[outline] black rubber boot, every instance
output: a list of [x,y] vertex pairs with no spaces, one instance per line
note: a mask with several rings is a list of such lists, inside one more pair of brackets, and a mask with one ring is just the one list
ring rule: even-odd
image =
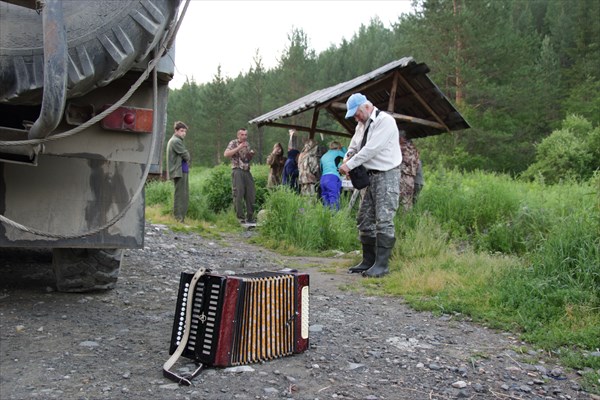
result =
[[371,277],[378,278],[383,276],[389,273],[389,259],[391,255],[395,242],[395,238],[387,236],[379,235],[377,238],[377,242],[376,257],[375,262],[372,267],[362,273],[363,277]]
[[357,265],[348,269],[348,273],[362,273],[370,268],[374,264],[376,256],[376,239],[369,237],[361,237],[362,247],[363,253],[362,257],[363,257],[362,261]]

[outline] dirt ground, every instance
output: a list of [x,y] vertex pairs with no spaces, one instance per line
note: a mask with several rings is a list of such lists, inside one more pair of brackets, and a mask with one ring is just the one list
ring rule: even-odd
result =
[[[246,243],[252,231],[215,240],[194,234],[175,233],[163,226],[148,224],[145,249],[126,251],[117,288],[105,292],[78,294],[59,293],[53,289],[50,252],[43,250],[33,251],[0,252],[3,266],[0,270],[0,399],[310,399],[363,399],[599,399],[581,390],[580,373],[562,367],[545,353],[523,343],[509,333],[496,332],[453,315],[434,316],[430,313],[414,311],[399,298],[370,297],[348,288],[363,278],[345,273],[352,256],[344,255],[339,258],[315,258],[285,257]],[[179,281],[181,271],[195,272],[200,267],[207,267],[218,273],[241,273],[295,268],[310,274],[310,347],[303,353],[260,363],[230,368],[207,368],[188,386],[181,386],[162,377],[162,365],[167,360]],[[182,358],[175,368],[180,374],[193,369],[195,364]]]

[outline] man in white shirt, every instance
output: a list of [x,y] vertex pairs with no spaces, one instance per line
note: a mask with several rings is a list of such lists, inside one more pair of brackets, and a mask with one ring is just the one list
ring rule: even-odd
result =
[[[343,174],[348,174],[350,170],[362,165],[369,171],[370,183],[366,189],[357,217],[359,236],[363,250],[363,259],[361,263],[349,269],[350,273],[361,273],[366,277],[381,277],[389,273],[389,259],[395,243],[394,217],[399,206],[400,168],[402,157],[399,141],[399,132],[394,118],[388,114],[379,110],[362,94],[356,93],[348,98],[346,118],[354,118],[358,122],[358,126],[349,146],[348,153],[353,155],[340,166],[339,171]],[[363,135],[367,135],[367,141],[361,149]]]

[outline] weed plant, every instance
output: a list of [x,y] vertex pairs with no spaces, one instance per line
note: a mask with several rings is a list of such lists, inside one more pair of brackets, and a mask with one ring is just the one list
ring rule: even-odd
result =
[[347,252],[356,248],[358,241],[353,220],[349,217],[350,211],[346,208],[342,208],[338,211],[323,206],[318,199],[299,195],[285,186],[281,186],[271,191],[266,201],[264,209],[266,215],[259,229],[263,242],[277,249],[293,248],[313,251],[338,250]]
[[147,183],[145,187],[145,196],[146,206],[164,205],[168,205],[173,202],[173,186],[171,182],[162,180],[152,180]]
[[[202,194],[206,199],[206,203],[209,209],[216,213],[224,212],[232,206],[233,197],[232,188],[232,170],[230,165],[226,164],[221,164],[211,169],[203,180],[203,184],[200,185]],[[264,203],[267,192],[266,186],[269,167],[265,165],[252,166],[251,172],[255,183],[256,196],[255,209],[257,213],[261,208]]]

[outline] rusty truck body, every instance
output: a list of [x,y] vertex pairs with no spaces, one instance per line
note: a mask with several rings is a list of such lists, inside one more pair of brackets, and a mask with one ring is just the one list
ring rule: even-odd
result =
[[144,184],[150,170],[160,170],[162,143],[165,131],[168,84],[174,72],[172,45],[180,12],[180,0],[65,1],[61,0],[1,0],[0,5],[0,250],[14,248],[36,248],[51,249],[57,290],[75,292],[114,288],[125,248],[143,248],[145,219]]

